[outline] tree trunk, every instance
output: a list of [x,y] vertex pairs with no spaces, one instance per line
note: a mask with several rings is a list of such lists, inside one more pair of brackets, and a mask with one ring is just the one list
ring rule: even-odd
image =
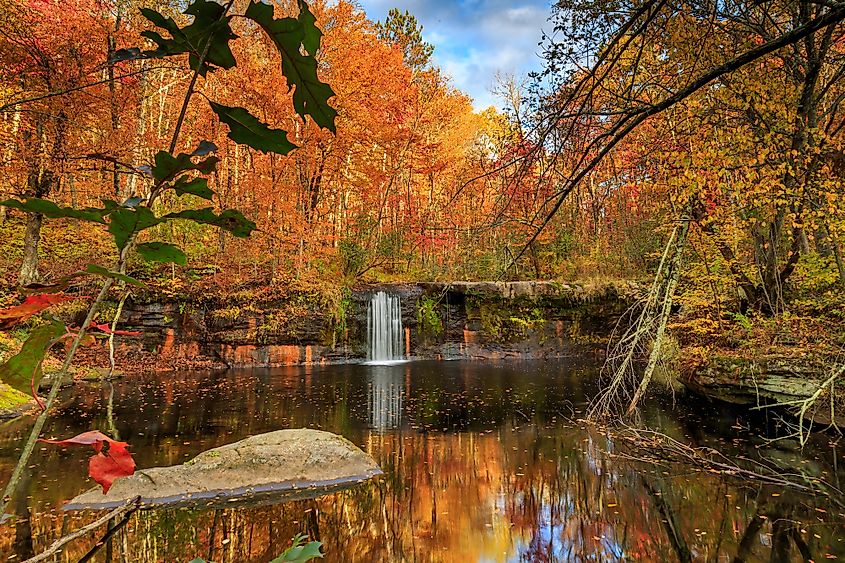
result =
[[661,360],[665,334],[673,303],[675,291],[680,278],[682,256],[689,228],[690,219],[685,217],[682,222],[673,251],[672,260],[669,265],[669,269],[665,273],[665,287],[660,306],[657,329],[643,376],[626,412],[627,417],[631,415],[644,395],[658,364]]
[[[38,263],[39,249],[43,219],[43,215],[39,213],[28,213],[27,218],[22,261],[18,281],[19,285],[27,285],[39,281]],[[42,198],[49,194],[55,178],[50,170],[39,171],[37,165],[30,170],[27,185],[27,195]]]
[[845,291],[845,263],[843,263],[843,259],[840,247],[837,239],[829,227],[825,227],[830,239],[834,254],[839,276],[839,283],[841,288]]
[[33,213],[28,215],[25,233],[23,255],[21,267],[18,281],[20,285],[27,285],[39,281],[40,276],[38,270],[38,258],[41,228],[43,221],[43,215],[39,213]]
[[541,269],[540,262],[538,254],[536,247],[536,241],[529,244],[530,255],[533,271],[534,269],[534,278],[538,280],[542,278],[541,273]]
[[[107,71],[110,102],[111,131],[113,136],[116,135],[119,125],[119,119],[116,90],[115,81],[115,64],[113,60],[116,49],[114,34],[110,32],[107,39]],[[117,163],[113,161],[111,170],[112,178],[112,187],[113,193],[116,198],[120,199],[120,180],[118,170]],[[115,23],[115,32],[119,28],[121,20],[120,7],[120,3],[117,4],[118,11]]]

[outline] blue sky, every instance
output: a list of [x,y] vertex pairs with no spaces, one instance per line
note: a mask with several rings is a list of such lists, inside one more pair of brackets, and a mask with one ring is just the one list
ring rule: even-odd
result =
[[501,106],[501,102],[490,93],[497,72],[522,76],[531,71],[540,69],[539,46],[542,30],[550,27],[547,21],[550,10],[550,0],[455,0],[358,0],[371,20],[383,20],[391,7],[410,11],[424,27],[423,38],[435,46],[435,63],[451,76],[455,85],[473,98],[475,109],[482,109],[492,105]]

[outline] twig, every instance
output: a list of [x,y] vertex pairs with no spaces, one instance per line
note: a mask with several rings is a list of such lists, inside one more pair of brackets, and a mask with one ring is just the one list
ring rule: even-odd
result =
[[[613,435],[636,446],[639,450],[643,450],[643,444],[647,444],[650,450],[659,454],[659,460],[672,460],[698,467],[708,471],[716,471],[722,474],[737,476],[771,485],[780,486],[794,489],[804,493],[816,495],[820,494],[825,495],[838,506],[845,508],[845,503],[842,499],[845,495],[841,490],[828,482],[818,479],[808,479],[804,476],[785,473],[780,468],[770,466],[760,461],[751,460],[744,457],[737,459],[753,463],[761,469],[759,471],[743,468],[722,453],[712,448],[697,448],[683,443],[663,433],[651,430],[626,427]],[[647,456],[626,455],[625,458],[653,463],[655,461]],[[725,461],[717,461],[713,456],[717,456]],[[789,477],[801,478],[803,483]]]
[[[48,413],[59,392],[62,383],[68,372],[81,341],[115,280],[108,277],[88,312],[86,319],[73,341],[61,369],[57,375],[47,399],[45,407],[36,420],[16,466],[0,500],[0,516],[5,513],[6,508],[16,490],[22,474],[28,464],[38,438],[48,417]],[[208,55],[213,40],[210,33],[200,56],[183,104],[179,119],[175,127],[170,146],[170,153],[174,151],[184,122],[184,118],[200,71]],[[124,273],[128,255],[134,248],[137,232],[132,234],[120,253],[117,265],[117,272]],[[162,186],[161,182],[153,189],[146,205],[151,208]],[[218,21],[222,21],[235,1],[230,0],[226,6]]]
[[0,112],[15,111],[18,106],[42,100],[65,95],[71,93],[125,78],[131,77],[140,74],[153,70],[164,68],[169,68],[165,65],[161,65],[127,73],[117,77],[100,80],[59,91],[51,92],[10,102],[0,106]]
[[680,275],[682,253],[689,226],[689,217],[684,217],[674,252],[673,261],[667,274],[668,282],[663,295],[663,300],[660,311],[656,334],[653,341],[650,356],[644,374],[626,412],[626,416],[630,416],[636,408],[639,401],[644,394],[650,382],[656,367],[661,358],[662,349],[666,327],[673,303],[674,294]]
[[[189,83],[187,91],[176,124],[169,148],[171,154],[175,151],[180,133],[195,86],[199,76],[206,61],[212,44],[213,33],[209,33],[202,51],[199,55],[194,72]],[[214,24],[215,26],[225,18],[234,3],[234,0],[230,0],[225,6],[219,17]],[[216,29],[212,28],[215,33]],[[151,196],[151,203],[153,199]]]
[[782,407],[794,407],[793,414],[797,414],[798,421],[796,425],[789,425],[796,430],[786,438],[796,437],[803,449],[810,436],[810,427],[806,431],[804,422],[808,412],[817,402],[825,391],[830,388],[830,426],[841,433],[840,429],[836,422],[836,399],[835,395],[836,387],[836,381],[845,375],[845,362],[830,370],[828,379],[821,383],[813,394],[805,398],[757,406],[754,410]]
[[[680,262],[689,226],[689,219],[685,215],[674,227],[666,244],[650,289],[645,298],[631,308],[627,314],[633,320],[619,339],[615,338],[616,330],[622,328],[622,318],[617,324],[610,342],[616,341],[610,349],[600,374],[602,379],[607,381],[607,385],[591,403],[588,410],[588,419],[594,420],[613,415],[615,410],[623,408],[623,402],[628,402],[626,416],[630,416],[641,398],[661,357],[660,352],[666,326],[673,302],[673,297],[680,273]],[[635,362],[638,356],[649,354],[649,360],[641,380],[637,381]],[[635,309],[641,307],[634,320]]]
[[[110,541],[112,537],[128,523],[133,513],[139,509],[140,505],[140,497],[136,497],[134,501],[134,506],[124,514],[121,520],[116,524],[108,529],[101,539],[81,558],[79,559],[78,563],[85,563],[91,560],[96,553],[105,545]],[[108,550],[107,551],[107,558],[109,557]]]
[[111,324],[109,337],[108,341],[109,345],[109,354],[110,366],[107,378],[111,378],[113,376],[115,368],[115,358],[114,341],[115,331],[126,301],[130,294],[127,290],[119,301],[115,315]]
[[37,362],[30,379],[30,388],[32,396],[38,405],[42,412],[45,410],[45,406],[41,399],[38,395],[38,390],[35,384],[35,378],[38,370],[42,368],[43,359],[41,362]]
[[[82,326],[74,338],[60,370],[56,374],[42,412],[37,417],[26,443],[3,493],[3,497],[0,501],[0,515],[4,514],[7,506],[16,490],[22,474],[28,463],[38,438],[47,419],[50,408],[55,401],[61,388],[62,383],[67,375],[81,341],[105,298],[110,288],[114,282],[113,278],[107,278],[104,282],[99,294],[92,304]],[[128,245],[124,249],[119,260],[121,263],[125,262]]]
[[130,515],[136,511],[140,505],[140,497],[135,497],[124,504],[98,519],[74,532],[56,540],[52,545],[43,552],[23,562],[26,563],[37,563],[46,560],[59,552],[67,544],[86,535],[107,522],[113,518]]
[[[605,133],[600,137],[607,142],[601,147],[593,140],[592,157],[583,156],[580,164],[584,164],[573,170],[555,196],[556,200],[527,242],[523,244],[520,250],[507,269],[513,267],[524,255],[557,213],[570,193],[595,169],[613,149],[617,145],[649,118],[660,114],[685,100],[712,82],[785,47],[798,42],[829,26],[837,24],[845,18],[845,2],[831,2],[826,13],[767,42],[750,49],[700,75],[681,89],[661,100],[649,106],[632,108]],[[560,112],[555,112],[549,119],[552,123],[541,135],[536,145],[543,146],[559,119]],[[596,77],[602,62],[596,62],[586,76]],[[580,87],[569,97],[573,99],[580,91]],[[605,77],[601,76],[598,83]]]

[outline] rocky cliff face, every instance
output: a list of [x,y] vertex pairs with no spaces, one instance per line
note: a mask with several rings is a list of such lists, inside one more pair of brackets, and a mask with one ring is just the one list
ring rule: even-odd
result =
[[372,294],[379,290],[401,295],[405,350],[407,356],[434,358],[547,358],[564,356],[593,349],[602,349],[619,318],[636,297],[639,290],[634,284],[594,286],[550,282],[399,284],[359,287],[338,304],[330,306],[320,302],[316,295],[294,294],[280,301],[212,303],[172,302],[128,303],[122,321],[125,329],[141,331],[144,336],[122,338],[120,345],[124,353],[152,355],[156,364],[165,367],[194,367],[200,364],[238,367],[292,365],[296,364],[363,360],[367,353],[367,307]]

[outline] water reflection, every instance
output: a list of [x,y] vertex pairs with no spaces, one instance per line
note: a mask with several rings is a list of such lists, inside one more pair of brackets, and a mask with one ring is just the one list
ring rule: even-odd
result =
[[[300,531],[324,541],[330,561],[796,561],[845,556],[842,509],[830,500],[812,499],[779,488],[743,485],[721,475],[700,473],[683,466],[645,466],[620,456],[619,446],[594,430],[566,422],[582,408],[595,370],[591,365],[432,363],[421,362],[397,366],[334,366],[247,372],[177,374],[143,377],[116,383],[114,411],[120,435],[131,443],[140,467],[178,463],[203,451],[262,431],[305,426],[339,432],[376,457],[386,475],[378,484],[315,499],[259,508],[152,512],[136,516],[115,542],[115,561],[188,561],[198,555],[218,562],[269,561]],[[93,516],[61,513],[60,504],[89,486],[84,476],[87,453],[44,448],[33,461],[27,494],[17,501],[17,513],[30,516],[0,530],[0,558],[41,551],[66,528],[74,529]],[[802,453],[753,439],[730,409],[707,408],[702,417],[651,403],[645,421],[679,439],[751,456],[766,455],[791,469],[835,483],[843,476],[836,463],[843,455],[825,441]],[[73,390],[47,433],[64,436],[94,427],[105,428],[105,390],[92,386]],[[6,478],[28,426],[19,422],[0,427],[0,477]],[[63,557],[73,562],[93,545],[94,539],[75,544]]]
[[410,377],[410,366],[405,363],[406,369],[400,370],[393,366],[373,365],[368,376],[368,407],[370,427],[380,432],[397,428],[401,425],[405,383]]

